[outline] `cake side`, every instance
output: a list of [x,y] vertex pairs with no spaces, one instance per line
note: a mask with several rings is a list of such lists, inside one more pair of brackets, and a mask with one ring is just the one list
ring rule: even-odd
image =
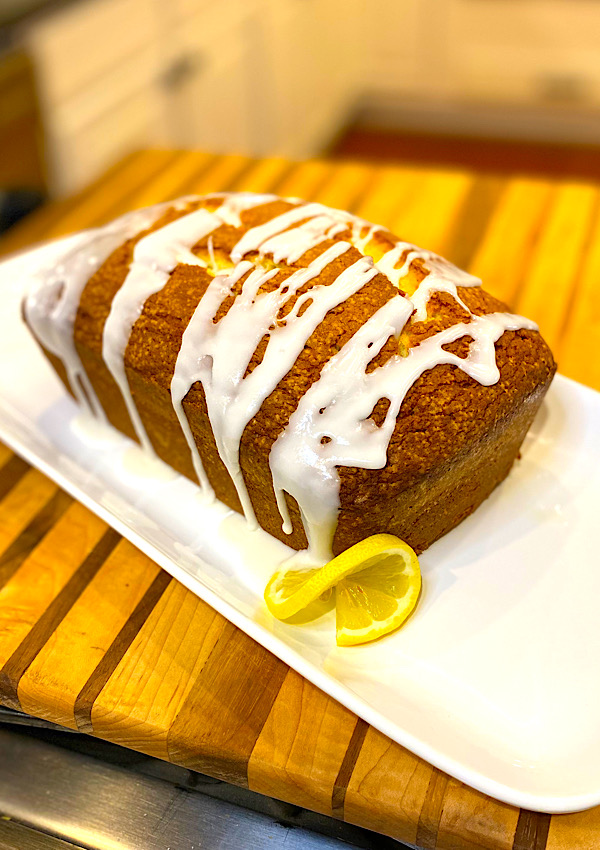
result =
[[[334,471],[338,485],[334,553],[379,530],[397,534],[420,551],[474,510],[507,473],[556,369],[550,351],[531,324],[509,315],[505,307],[440,259],[400,242],[392,234],[349,216],[291,201],[263,198],[225,218],[187,246],[165,274],[163,284],[140,302],[141,313],[133,321],[123,354],[123,367],[138,427],[104,358],[106,325],[119,290],[126,290],[136,252],[150,233],[162,233],[176,218],[206,227],[202,215],[219,211],[223,196],[212,196],[164,213],[154,224],[115,249],[83,288],[75,323],[75,342],[82,365],[110,421],[122,431],[139,439],[140,425],[152,449],[175,469],[193,479],[204,476],[217,497],[232,508],[254,512],[259,525],[298,550],[307,547],[306,487],[291,477],[289,491],[282,487],[277,501],[273,475],[274,457],[288,441],[289,468],[298,462],[294,420],[302,410],[312,422],[321,409],[306,401],[324,392],[324,419],[345,398],[348,370],[342,382],[330,375],[344,358],[357,357],[356,378],[362,409],[353,415],[365,434],[343,421],[359,463],[351,464],[352,453],[325,455],[339,436],[324,429],[317,450],[323,473],[314,488],[328,487]],[[205,348],[221,357],[220,368],[231,359],[244,368],[231,392],[234,403],[255,371],[258,403],[246,421],[233,406],[220,413],[212,376],[192,381],[181,402],[201,463],[200,473],[173,402],[173,378],[181,358],[182,342],[203,309],[202,341],[227,322],[238,333]],[[280,367],[272,347],[278,339],[297,347],[296,356]],[[238,427],[238,467],[221,435],[232,431],[232,424]],[[247,305],[247,322],[258,322],[248,341],[241,308],[254,277],[255,287]],[[405,379],[407,363],[418,367],[413,380]],[[243,239],[251,249],[231,260]],[[272,315],[258,309],[271,297]],[[371,334],[360,349],[357,341],[366,329]],[[221,278],[231,284],[214,297]],[[291,527],[281,528],[287,507]],[[488,354],[475,363],[477,346]],[[206,305],[213,297],[215,308],[211,314]],[[303,334],[296,332],[305,314]],[[393,418],[390,407],[400,402]],[[407,382],[403,395],[396,387]],[[321,230],[311,223],[321,218]],[[322,300],[322,317],[315,311]]]

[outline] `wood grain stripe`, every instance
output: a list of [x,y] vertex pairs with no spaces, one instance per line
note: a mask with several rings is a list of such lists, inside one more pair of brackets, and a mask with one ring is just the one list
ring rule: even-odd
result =
[[362,746],[370,725],[360,718],[357,719],[353,732],[343,760],[334,783],[332,798],[332,812],[334,816],[343,819],[344,817],[344,805],[347,788]]
[[546,850],[596,850],[600,845],[600,805],[589,810],[552,816],[550,824]]
[[419,174],[418,188],[409,195],[390,221],[392,232],[400,238],[444,255],[448,248],[448,241],[454,231],[454,221],[462,208],[474,182],[473,176],[462,172],[424,171]]
[[434,850],[437,845],[438,832],[443,811],[444,798],[449,780],[448,775],[434,769],[430,778],[428,787],[420,814],[417,829],[416,844],[424,850]]
[[240,155],[218,156],[208,170],[197,179],[189,182],[187,192],[198,194],[207,194],[213,192],[235,190],[244,177],[252,168],[256,161]]
[[513,843],[512,850],[545,850],[547,844],[551,818],[549,814],[534,812],[527,810],[521,810],[519,815]]
[[295,163],[291,171],[278,186],[276,191],[283,196],[294,196],[306,199],[311,199],[321,191],[329,177],[331,166],[323,160],[310,160],[310,161]]
[[526,178],[514,178],[509,180],[505,190],[499,198],[485,232],[470,265],[469,271],[481,278],[487,291],[513,308],[515,304],[527,270],[532,252],[537,244],[552,208],[557,190],[557,186],[548,182]]
[[168,734],[175,720],[224,631],[231,628],[225,619],[178,582],[172,581],[158,602],[91,709],[94,734],[169,761]]
[[4,498],[30,468],[28,464],[23,459],[16,455],[12,455],[0,468],[0,501]]
[[248,779],[250,789],[326,815],[332,816],[332,799],[336,780],[356,726],[356,716],[290,669],[278,694],[268,718],[261,731],[248,763]]
[[492,215],[507,184],[505,180],[495,177],[486,177],[476,179],[469,190],[455,220],[453,229],[448,239],[445,253],[448,259],[460,267],[467,269],[471,263],[482,240]]
[[562,337],[558,357],[561,372],[567,376],[600,390],[600,331],[600,209],[597,209],[591,242],[585,257],[579,280],[578,291]]
[[[592,213],[581,249],[580,255],[575,262],[577,272],[571,297],[567,302],[565,312],[559,325],[560,330],[558,346],[554,350],[555,357],[560,363],[560,355],[564,346],[564,341],[570,324],[581,302],[585,303],[582,294],[587,262],[596,244],[597,234],[596,222],[600,209],[600,191],[596,190],[592,208]],[[596,318],[592,313],[591,319]]]
[[566,184],[561,184],[556,194],[550,214],[542,230],[540,239],[533,252],[532,259],[516,303],[516,311],[534,320],[551,349],[556,350],[560,342],[569,310],[577,295],[583,256],[588,246],[599,195],[597,188],[584,184]]
[[247,766],[253,749],[275,701],[288,670],[287,666],[227,621],[219,639],[170,728],[168,738],[169,759],[181,765],[238,785],[248,786]]
[[336,208],[344,209],[353,212],[365,199],[376,173],[373,168],[359,163],[347,162],[330,170],[330,176],[320,188],[318,194],[319,203]]
[[149,180],[145,182],[142,186],[123,196],[119,201],[119,207],[139,208],[174,199],[181,195],[186,194],[189,184],[200,179],[212,167],[216,156],[195,151],[183,151],[168,165]]
[[518,819],[519,809],[496,801],[449,776],[441,804],[442,811],[437,832],[435,847],[439,850],[505,850],[511,850]]
[[161,570],[157,575],[148,589],[118,634],[101,661],[85,683],[75,700],[74,713],[78,729],[83,732],[93,733],[92,710],[95,702],[149,616],[162,596],[171,581],[171,575]]
[[282,183],[293,168],[293,164],[286,160],[276,157],[254,161],[250,168],[245,170],[239,179],[235,181],[234,186],[235,190],[261,193],[277,191],[277,186]]
[[127,203],[123,200],[133,196],[136,191],[142,188],[154,179],[177,159],[177,154],[171,151],[150,150],[141,152],[130,164],[125,174],[116,174],[101,183],[97,190],[92,196],[86,197],[64,216],[60,216],[43,234],[44,238],[59,236],[91,226],[95,226],[111,220],[114,216],[127,209]]
[[378,169],[374,176],[367,195],[362,199],[356,210],[356,214],[371,222],[391,228],[394,220],[405,204],[410,204],[423,180],[423,174],[418,169],[390,167]]
[[62,490],[57,490],[37,513],[28,525],[0,556],[0,589],[2,589],[13,576],[24,561],[67,510],[74,500]]
[[[131,181],[123,182],[113,193],[112,201],[110,197],[99,218],[97,215],[91,220],[94,225],[108,222],[129,210],[170,199],[173,194],[177,194],[177,189],[173,189],[170,181],[173,171],[177,169],[180,164],[180,157],[176,155],[167,158],[165,151],[155,152],[160,155],[160,159],[156,161],[146,175],[133,175]],[[183,184],[178,183],[178,189]],[[206,169],[199,169],[201,173]],[[210,166],[210,161],[205,165]]]
[[108,529],[80,566],[65,585],[4,665],[0,673],[0,700],[10,707],[19,709],[18,690],[19,680],[89,583],[121,539],[119,534],[112,529]]
[[[122,539],[67,614],[19,681],[18,694],[23,711],[34,716],[49,719],[77,731],[74,707],[77,696],[110,648],[113,642],[160,571],[158,566],[126,540]],[[106,529],[106,525],[86,525],[91,516],[84,516],[84,526],[87,530],[87,545],[79,557],[74,559],[72,574],[99,540]],[[32,618],[32,627],[53,598],[51,595],[46,604],[39,607],[37,616]],[[7,660],[11,653],[5,652],[0,664]],[[15,641],[13,651],[21,641]]]

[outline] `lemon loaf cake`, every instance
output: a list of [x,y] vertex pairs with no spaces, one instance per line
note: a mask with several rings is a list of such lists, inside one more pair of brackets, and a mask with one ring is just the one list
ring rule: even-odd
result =
[[248,521],[321,562],[371,534],[385,531],[399,536],[420,552],[474,511],[507,474],[555,372],[553,357],[533,322],[512,313],[481,287],[480,281],[440,257],[398,239],[385,228],[319,204],[250,193],[227,193],[185,198],[129,214],[107,226],[87,233],[79,247],[35,283],[23,302],[26,322],[69,391],[92,415],[103,418],[230,507],[245,514]]

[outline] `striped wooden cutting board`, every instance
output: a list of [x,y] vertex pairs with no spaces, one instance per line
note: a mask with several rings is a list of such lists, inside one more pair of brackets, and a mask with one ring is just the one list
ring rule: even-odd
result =
[[[171,578],[104,523],[4,447],[0,445],[0,702],[24,711],[388,835],[423,848],[465,849],[575,850],[600,846],[600,808],[574,815],[551,816],[522,811],[494,801],[452,779],[396,745],[300,677]],[[234,189],[296,195],[346,209],[387,225],[404,238],[436,250],[485,279],[487,289],[539,322],[564,374],[600,389],[600,189],[581,183],[553,183],[537,179],[489,177],[464,172],[314,161],[295,164],[276,158],[254,161],[238,156],[217,157],[195,152],[145,151],[129,157],[79,196],[47,206],[8,235],[0,247],[7,251],[105,221],[127,210],[186,193]]]

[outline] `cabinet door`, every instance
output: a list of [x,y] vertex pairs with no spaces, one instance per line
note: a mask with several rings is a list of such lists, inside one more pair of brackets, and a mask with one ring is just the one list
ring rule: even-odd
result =
[[178,23],[173,34],[176,47],[172,52],[172,68],[164,76],[163,95],[171,142],[178,146],[202,148],[216,152],[234,152],[251,153],[253,148],[249,75],[251,64],[250,54],[252,47],[246,36],[246,15],[235,5],[224,3],[217,18],[205,10]]
[[185,78],[173,85],[167,84],[166,111],[172,142],[177,146],[201,148],[216,152],[247,152],[250,147],[247,128],[246,112],[249,106],[246,102],[242,75],[243,47],[229,45],[226,54],[204,53],[189,59],[189,70],[185,71]]
[[449,0],[368,0],[364,6],[362,14],[364,33],[360,43],[364,46],[367,58],[367,65],[364,77],[368,94],[407,98],[429,97],[438,101],[452,92],[454,83],[451,71],[451,62],[454,49],[462,46],[449,43],[448,32]]
[[46,152],[49,162],[52,192],[56,197],[77,191],[95,178],[105,169],[132,151],[161,144],[160,116],[156,106],[156,100],[151,90],[145,89],[121,101],[109,111],[100,115],[83,126],[64,132],[61,127],[53,124],[46,129]]
[[358,83],[359,54],[358,31],[354,10],[361,5],[353,0],[345,4],[337,0],[268,0],[265,5],[264,30],[267,47],[265,55],[268,63],[268,85],[273,107],[275,125],[273,134],[276,152],[290,156],[307,156],[315,153],[339,127],[345,118],[351,102],[357,101],[359,96]]
[[478,100],[494,100],[499,102],[564,101],[600,101],[600,63],[597,58],[600,39],[600,6],[593,0],[521,0],[517,4],[511,0],[449,0],[448,42],[452,47],[452,60],[458,88],[465,97]]
[[33,19],[22,31],[24,45],[33,59],[36,67],[42,103],[48,110],[62,105],[71,98],[85,96],[86,90],[123,63],[132,63],[141,54],[145,63],[148,48],[159,36],[153,4],[140,0],[81,0],[55,9],[51,6],[43,16]]

